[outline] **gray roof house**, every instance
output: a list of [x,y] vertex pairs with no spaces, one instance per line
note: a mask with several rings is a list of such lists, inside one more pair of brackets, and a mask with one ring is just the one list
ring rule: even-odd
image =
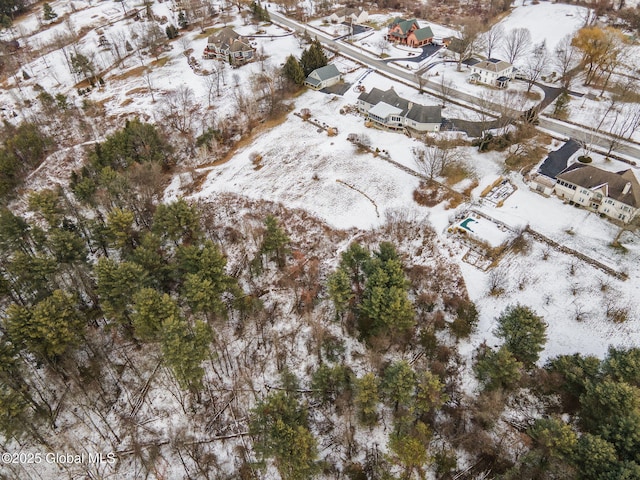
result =
[[380,128],[398,131],[404,131],[410,129],[420,132],[430,132],[439,131],[442,121],[440,106],[426,106],[414,103],[401,97],[391,88],[385,91],[374,88],[369,92],[363,92],[358,98],[357,105],[360,112],[365,114],[368,121]]
[[334,85],[341,81],[341,75],[336,66],[332,64],[330,64],[312,71],[305,80],[305,85],[317,90]]
[[210,59],[214,58],[225,61],[233,65],[237,65],[248,62],[253,58],[254,50],[248,42],[230,27],[226,27],[215,34],[209,36],[206,47],[203,53],[203,58]]
[[618,172],[611,172],[593,166],[580,163],[574,163],[556,176],[555,192],[557,196],[569,202],[599,213],[624,223],[628,223],[635,218],[640,210],[640,185],[636,177],[631,169]]

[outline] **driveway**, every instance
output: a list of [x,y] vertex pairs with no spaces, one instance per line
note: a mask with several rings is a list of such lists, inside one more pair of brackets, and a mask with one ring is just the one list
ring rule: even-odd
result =
[[385,63],[397,61],[400,62],[408,61],[409,62],[420,62],[432,56],[443,47],[440,45],[436,45],[430,44],[422,47],[422,53],[419,55],[410,57],[402,58],[391,58],[383,60]]

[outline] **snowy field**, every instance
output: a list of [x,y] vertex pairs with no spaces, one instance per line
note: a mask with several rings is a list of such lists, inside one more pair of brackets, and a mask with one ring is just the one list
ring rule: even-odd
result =
[[[461,262],[465,248],[447,239],[445,233],[456,213],[440,206],[430,209],[418,206],[411,197],[419,179],[370,154],[359,153],[347,139],[348,133],[364,133],[370,137],[373,149],[387,150],[393,160],[415,170],[411,149],[418,142],[403,135],[364,128],[363,118],[352,113],[340,115],[340,108],[354,104],[359,93],[350,88],[342,98],[310,91],[296,97],[294,111],[309,107],[313,119],[339,129],[335,138],[291,113],[279,127],[258,134],[250,145],[240,150],[223,165],[206,168],[207,179],[194,198],[207,198],[219,192],[232,192],[302,208],[343,230],[352,227],[368,229],[384,222],[386,212],[400,209],[435,226],[453,256],[459,261],[472,299],[478,303],[481,314],[480,329],[467,349],[486,339],[494,341],[491,332],[495,316],[507,305],[520,300],[544,315],[551,328],[545,356],[575,352],[603,355],[608,345],[640,345],[640,314],[637,303],[640,296],[640,274],[631,267],[640,261],[640,238],[629,233],[621,238],[627,252],[609,247],[618,231],[613,225],[591,213],[571,207],[554,198],[546,199],[530,191],[517,174],[509,178],[519,189],[498,208],[476,205],[487,215],[518,229],[527,225],[554,240],[619,270],[628,270],[630,277],[626,282],[608,278],[614,298],[629,309],[631,320],[618,326],[603,319],[605,296],[599,286],[607,275],[585,264],[579,264],[574,274],[567,273],[573,258],[553,250],[546,261],[541,260],[547,246],[533,241],[529,253],[502,260],[507,285],[503,297],[490,297],[487,288],[489,274]],[[189,67],[183,49],[190,48],[204,70],[211,66],[199,57],[207,41],[197,27],[171,43],[173,48],[163,55],[163,67],[147,69],[147,79],[129,72],[154,66],[154,58],[131,55],[119,66],[105,72],[106,88],[91,92],[90,99],[104,103],[110,116],[125,118],[136,115],[158,122],[162,96],[182,86],[188,86],[202,105],[203,116],[211,114],[222,120],[234,110],[236,98],[251,89],[251,78],[265,68],[278,68],[289,54],[299,55],[303,46],[283,29],[275,25],[259,27],[275,38],[255,38],[257,48],[264,51],[267,60],[224,71],[220,97],[214,97],[212,110],[206,109],[207,95],[204,79]],[[536,38],[545,38],[549,48],[579,26],[579,7],[543,3],[516,8],[504,21],[508,27],[528,27]],[[117,37],[119,31],[141,31],[144,24],[126,20],[110,24],[121,15],[112,2],[57,2],[51,4],[60,14],[74,9],[83,11],[72,16],[73,29],[92,28],[79,44],[80,51],[96,51],[99,28],[108,39]],[[71,74],[60,50],[55,50],[24,67],[33,78],[20,81],[22,92],[1,93],[3,104],[36,99],[35,83],[53,93],[64,93],[79,104],[81,100],[74,95],[76,79]],[[472,192],[474,198],[503,171],[504,156],[495,153],[480,155],[468,148],[468,163],[478,176],[480,185]],[[425,105],[438,104],[439,100],[372,73],[361,80],[366,89],[394,87],[401,96]],[[34,19],[19,24],[21,32],[30,35],[28,42],[46,43],[55,30],[40,31],[39,23]],[[349,83],[356,82],[366,71],[340,59],[338,65]],[[467,84],[463,73],[456,77],[455,67],[446,66],[441,71],[462,88],[490,90]],[[448,105],[443,116],[476,120],[473,112]],[[173,19],[169,2],[154,4],[154,14]],[[236,19],[232,24],[241,34],[253,34],[257,28]],[[112,53],[98,50],[95,57],[98,65],[112,65]],[[45,172],[39,171],[28,186],[36,188],[47,179]],[[168,199],[181,193],[178,178],[167,193]],[[255,152],[263,157],[259,165],[251,161]],[[583,119],[591,116],[585,100]],[[70,172],[58,171],[61,178]],[[220,22],[211,28],[224,27]]]

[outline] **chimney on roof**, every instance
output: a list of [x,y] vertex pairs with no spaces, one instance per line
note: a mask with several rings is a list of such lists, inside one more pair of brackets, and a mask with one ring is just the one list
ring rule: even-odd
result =
[[408,104],[408,109],[410,110],[413,106],[413,102],[409,101]]
[[627,182],[624,187],[622,191],[622,193],[623,195],[628,194],[631,188],[631,182]]

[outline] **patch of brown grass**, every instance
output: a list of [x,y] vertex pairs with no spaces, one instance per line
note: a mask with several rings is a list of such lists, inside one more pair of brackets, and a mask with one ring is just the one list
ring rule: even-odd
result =
[[443,174],[446,180],[446,184],[450,186],[454,185],[462,181],[471,177],[471,174],[464,165],[460,163],[456,163],[447,167],[444,171]]
[[138,66],[120,74],[112,76],[110,79],[112,81],[125,80],[129,78],[142,76],[146,68],[145,66]]
[[125,93],[126,96],[132,96],[137,94],[149,92],[147,87],[137,87],[135,88],[130,90]]
[[129,98],[128,98],[121,102],[120,106],[123,107],[124,107],[132,103],[133,103],[133,99]]
[[427,207],[432,207],[446,201],[445,209],[455,208],[466,200],[463,195],[442,186],[434,182],[426,183],[423,182],[413,193],[413,200],[420,205]]

